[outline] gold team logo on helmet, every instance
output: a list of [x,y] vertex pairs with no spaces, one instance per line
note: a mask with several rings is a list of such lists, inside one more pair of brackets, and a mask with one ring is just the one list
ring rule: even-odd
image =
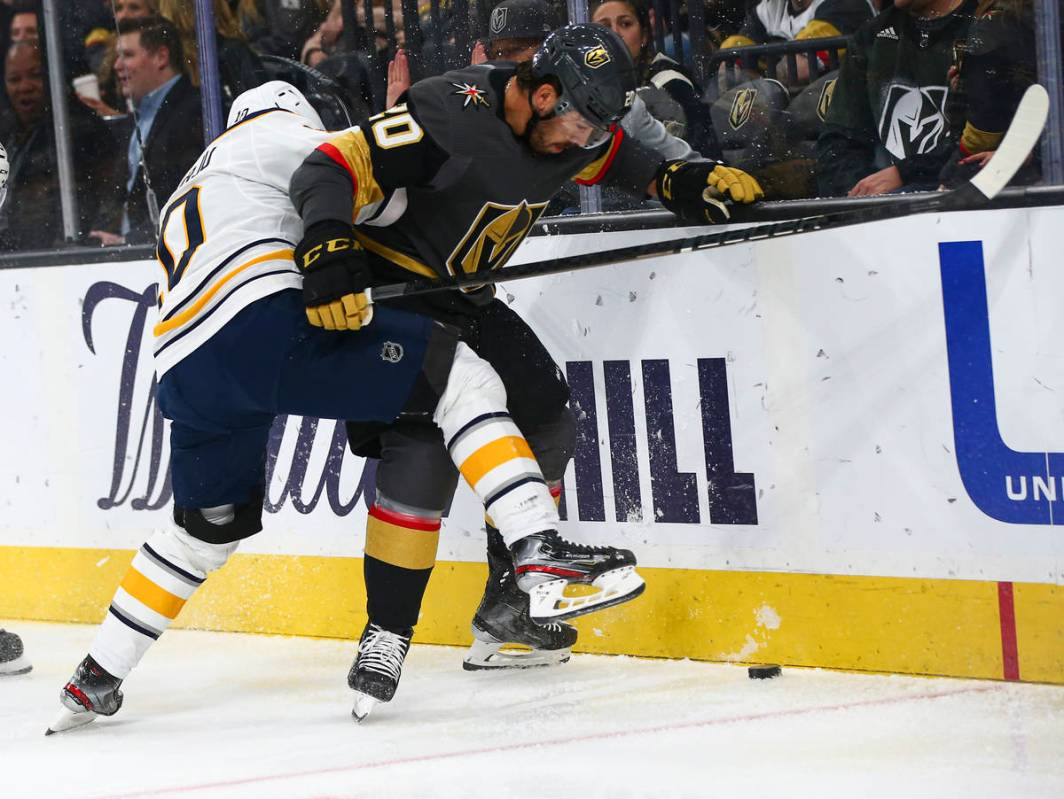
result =
[[587,66],[593,69],[597,69],[613,60],[605,47],[599,46],[586,51],[584,55],[584,61]]
[[825,82],[821,90],[817,106],[817,115],[821,121],[826,121],[826,116],[832,100],[837,80],[837,78]]
[[750,118],[753,108],[754,102],[758,93],[758,89],[740,89],[736,93],[731,106],[728,119],[729,123],[733,130],[737,130],[743,126]]

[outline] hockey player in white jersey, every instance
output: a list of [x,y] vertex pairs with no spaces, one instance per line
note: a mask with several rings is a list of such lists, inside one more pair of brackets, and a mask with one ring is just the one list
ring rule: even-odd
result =
[[[584,548],[560,541],[556,509],[531,449],[505,409],[505,390],[496,372],[458,339],[454,328],[420,315],[368,305],[365,289],[370,282],[341,257],[360,246],[351,234],[309,237],[289,198],[289,179],[310,152],[332,138],[304,97],[290,85],[274,81],[239,97],[231,112],[228,130],[208,146],[163,209],[157,256],[163,272],[154,337],[160,409],[171,421],[171,466],[175,522],[143,544],[117,590],[90,650],[60,694],[64,710],[47,734],[73,728],[118,711],[124,698],[119,686],[210,573],[224,565],[242,539],[261,531],[267,437],[275,416],[282,413],[391,423],[399,417],[431,419],[442,431],[455,464],[483,502],[511,548],[520,543],[536,555],[524,564],[529,586],[558,578],[587,583],[620,572],[624,589],[606,596],[609,605],[635,597],[642,589],[631,552],[606,547]],[[359,657],[396,682],[410,641],[368,624],[359,645]],[[375,697],[356,694],[356,718],[365,717]]]

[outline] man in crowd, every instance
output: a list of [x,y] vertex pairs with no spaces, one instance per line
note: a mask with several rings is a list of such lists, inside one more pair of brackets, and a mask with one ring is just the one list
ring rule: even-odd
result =
[[[0,212],[0,250],[52,249],[63,244],[61,201],[57,179],[55,133],[40,41],[29,39],[12,44],[4,59],[4,82],[12,110],[0,113],[0,141],[6,148],[10,163],[7,189],[11,199]],[[78,233],[83,233],[111,208],[107,203],[117,192],[114,142],[104,123],[74,100],[72,94],[68,99],[70,131],[78,204]]]
[[160,16],[126,21],[120,26],[115,69],[122,92],[133,104],[134,121],[127,152],[122,215],[110,230],[94,230],[89,234],[105,246],[123,243],[152,243],[156,238],[159,206],[173,191],[202,150],[202,112],[199,92],[182,72],[183,56],[179,35],[171,23]]
[[10,26],[10,43],[29,40],[35,40],[39,38],[38,23],[38,16],[35,8],[24,3],[14,6]]
[[940,172],[956,146],[950,124],[950,104],[958,100],[950,86],[949,73],[956,59],[956,44],[965,42],[978,0],[895,0],[894,5],[860,28],[841,70],[817,145],[817,181],[821,195],[869,196],[901,190],[932,190],[938,187]]

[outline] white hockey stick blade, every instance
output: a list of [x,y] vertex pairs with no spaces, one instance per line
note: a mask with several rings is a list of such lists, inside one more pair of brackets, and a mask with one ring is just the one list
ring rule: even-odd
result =
[[45,733],[46,736],[77,729],[86,725],[95,720],[99,714],[89,711],[74,712],[64,707],[61,712],[60,716],[49,726]]
[[359,691],[355,691],[355,699],[352,711],[352,715],[355,720],[360,723],[366,719],[377,705],[380,704],[380,700],[367,694],[363,693]]
[[530,615],[533,621],[540,624],[569,619],[595,612],[635,599],[645,590],[645,581],[635,570],[635,566],[627,566],[603,573],[589,585],[599,589],[596,593],[579,596],[565,596],[564,592],[569,582],[561,579],[548,581],[535,586],[530,592]]
[[504,649],[505,643],[496,641],[484,641],[475,638],[472,645],[463,662],[463,669],[469,671],[531,668],[559,665],[568,662],[572,651],[569,647],[555,650],[535,649],[517,651]]
[[1019,104],[1007,131],[997,150],[987,164],[970,182],[977,189],[988,199],[992,199],[1005,188],[1008,183],[1024,164],[1040,137],[1047,121],[1049,109],[1049,96],[1045,88],[1038,84],[1032,84],[1026,91]]

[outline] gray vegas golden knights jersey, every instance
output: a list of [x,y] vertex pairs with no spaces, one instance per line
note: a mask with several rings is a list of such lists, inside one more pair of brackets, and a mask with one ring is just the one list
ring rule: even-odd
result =
[[[536,155],[503,119],[503,93],[515,67],[509,64],[486,64],[455,71],[419,82],[406,93],[406,102],[368,120],[365,125],[339,133],[312,153],[293,179],[291,196],[308,227],[319,220],[353,218],[357,237],[373,257],[375,276],[381,283],[409,279],[412,273],[428,277],[453,275],[503,267],[521,243],[554,194],[570,179],[589,185],[605,179],[641,194],[654,178],[662,158],[640,147],[619,130],[612,139],[594,150],[575,148],[556,155]],[[466,296],[475,303],[490,300],[490,291],[479,291]]]

